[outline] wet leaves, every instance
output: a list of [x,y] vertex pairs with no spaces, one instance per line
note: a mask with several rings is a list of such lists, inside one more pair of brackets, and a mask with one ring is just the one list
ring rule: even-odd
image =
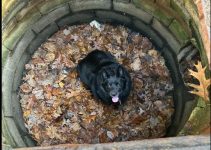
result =
[[[113,26],[106,24],[101,24],[98,30],[95,25],[83,24],[85,25],[72,26],[61,30],[56,33],[37,49],[28,64],[25,65],[26,72],[23,78],[23,82],[20,87],[19,95],[25,121],[25,124],[33,138],[41,145],[47,145],[67,143],[101,143],[118,141],[135,140],[147,138],[154,138],[163,136],[171,121],[171,117],[174,111],[172,96],[168,96],[167,92],[173,89],[171,79],[163,58],[154,48],[151,42],[145,37],[122,26]],[[77,73],[76,68],[78,61],[82,59],[90,52],[96,48],[111,52],[121,64],[125,66],[130,73],[133,83],[133,89],[126,104],[117,109],[112,106],[105,105],[93,97],[92,93],[81,83]]]

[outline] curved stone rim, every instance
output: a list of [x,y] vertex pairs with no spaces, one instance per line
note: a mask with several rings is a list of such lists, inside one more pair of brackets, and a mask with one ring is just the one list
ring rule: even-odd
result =
[[[66,3],[59,6],[58,5],[53,9],[48,8],[49,12],[45,10],[42,15],[36,14],[34,18],[36,23],[32,24],[27,20],[31,25],[22,34],[18,39],[15,39],[17,35],[12,38],[16,40],[13,45],[14,49],[12,56],[8,56],[3,72],[3,108],[5,131],[11,142],[11,146],[18,147],[32,146],[35,144],[28,133],[24,125],[19,100],[16,93],[21,82],[22,74],[24,70],[24,64],[28,61],[35,50],[50,36],[65,24],[76,24],[90,21],[94,19],[101,21],[106,21],[111,22],[115,21],[135,28],[143,33],[150,38],[166,57],[170,63],[171,74],[175,82],[174,85],[176,89],[184,86],[177,62],[177,55],[181,54],[183,48],[173,34],[169,30],[169,29],[154,17],[147,13],[142,14],[142,17],[138,16],[137,11],[131,11],[129,8],[137,9],[140,14],[144,11],[129,4],[128,13],[123,10],[127,5],[124,3],[116,1],[114,2],[122,5],[118,6],[114,6],[110,4],[104,5],[106,1],[102,0],[96,5],[94,5],[95,0],[88,0],[88,9],[87,11],[85,5],[77,10],[76,8],[82,5],[77,4],[73,5],[71,3]],[[180,104],[186,104],[181,97]],[[176,135],[173,132],[171,136]],[[73,22],[65,22],[70,20]],[[150,32],[146,32],[147,29]],[[28,9],[35,11],[33,9]]]

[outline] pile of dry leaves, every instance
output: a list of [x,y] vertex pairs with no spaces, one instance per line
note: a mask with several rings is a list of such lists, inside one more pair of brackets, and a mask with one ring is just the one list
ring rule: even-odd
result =
[[[26,71],[20,89],[19,95],[26,126],[33,138],[37,141],[39,145],[48,145],[66,143],[100,143],[118,141],[136,140],[140,139],[162,137],[165,133],[171,121],[171,117],[174,111],[173,106],[173,98],[167,93],[173,89],[173,85],[168,71],[165,65],[164,59],[160,55],[153,47],[152,43],[145,37],[122,26],[114,26],[106,24],[102,25],[100,30],[87,24],[68,27],[57,32],[42,45],[34,54],[29,63],[25,65]],[[133,89],[127,102],[123,106],[118,109],[103,104],[92,96],[91,92],[81,83],[75,68],[79,60],[83,59],[86,55],[94,49],[98,49],[111,52],[117,59],[122,64],[126,67],[130,74],[133,82]]]

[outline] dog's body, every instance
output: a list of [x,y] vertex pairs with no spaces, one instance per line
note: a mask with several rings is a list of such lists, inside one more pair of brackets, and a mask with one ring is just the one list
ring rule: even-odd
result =
[[101,99],[104,103],[109,104],[115,103],[116,105],[118,101],[120,104],[125,102],[129,95],[131,88],[131,79],[129,74],[124,67],[120,65],[110,53],[98,50],[95,50],[90,53],[82,60],[78,64],[77,68],[81,81],[87,85],[91,90],[94,96],[97,98]]

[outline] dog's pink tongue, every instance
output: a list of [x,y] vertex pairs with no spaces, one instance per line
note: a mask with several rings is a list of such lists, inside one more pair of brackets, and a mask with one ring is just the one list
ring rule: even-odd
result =
[[118,96],[114,96],[113,98],[112,96],[112,101],[115,103],[119,101],[119,97]]

